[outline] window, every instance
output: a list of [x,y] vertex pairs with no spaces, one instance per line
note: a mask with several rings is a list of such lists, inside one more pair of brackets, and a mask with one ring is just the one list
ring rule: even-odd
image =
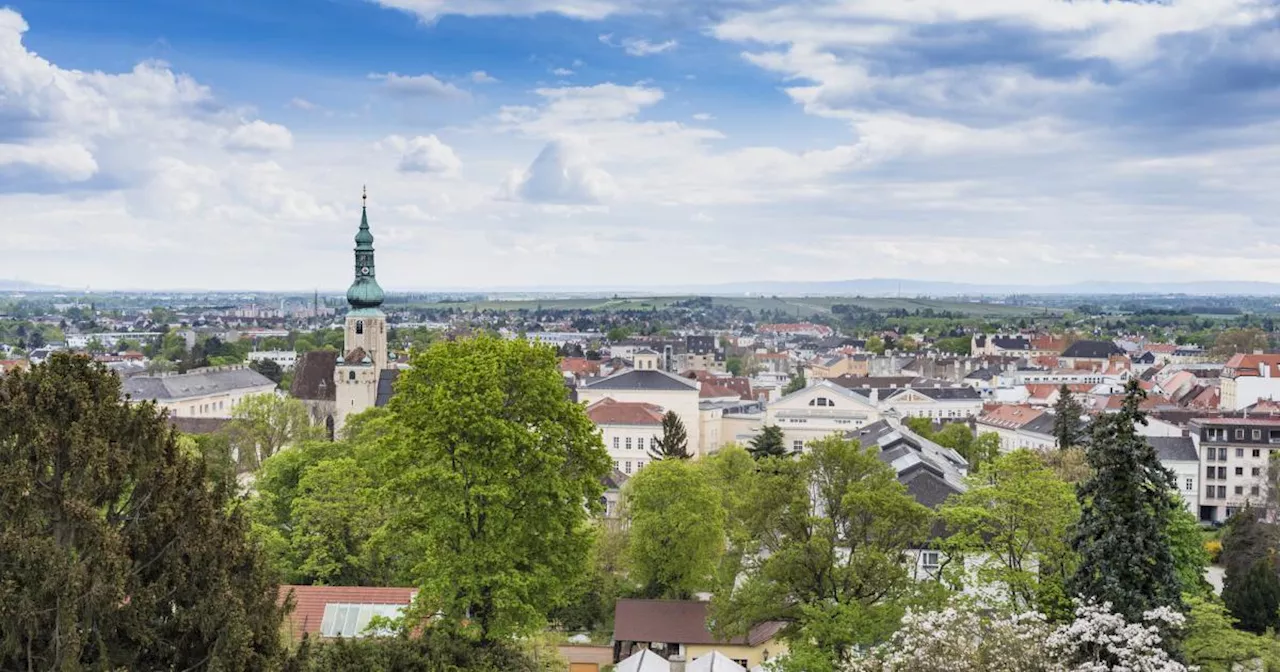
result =
[[1245,433],[1243,429],[1236,429],[1235,432],[1235,438],[1238,439],[1243,439],[1245,435]]
[[1260,449],[1253,449],[1252,452],[1252,458],[1256,458],[1260,457]]
[[803,440],[793,440],[793,451],[799,452],[803,450],[804,444]]
[[362,320],[357,320],[355,326],[355,334],[364,334],[364,325]]
[[614,464],[614,469],[620,470],[621,466],[621,463],[615,459]]
[[933,550],[925,550],[921,552],[921,564],[924,569],[930,571],[934,571],[938,569],[940,565],[939,551]]
[[1243,495],[1243,486],[1235,486],[1234,490],[1234,494],[1237,495]]
[[[393,619],[401,617],[404,606],[389,604],[325,604],[320,633],[323,637],[362,637],[369,629],[369,624],[374,617]],[[380,630],[377,634],[390,634]]]
[[1206,479],[1215,479],[1216,469],[1212,466],[1207,466],[1206,469]]
[[642,468],[645,462],[641,460],[637,462],[637,466],[636,467],[637,471]]
[[1236,457],[1239,458],[1243,458],[1244,456],[1244,449],[1242,448],[1237,448],[1236,451]]
[[1235,475],[1238,476],[1243,476],[1243,467],[1236,467],[1235,470]]
[[1225,499],[1227,495],[1227,487],[1224,485],[1218,485],[1217,488],[1217,496],[1221,499]]
[[613,448],[616,450],[620,448],[620,444],[621,440],[620,437],[615,436],[614,438],[613,436]]
[[1223,480],[1227,478],[1227,467],[1223,467],[1219,466],[1217,470],[1218,479]]
[[1210,499],[1215,497],[1215,488],[1213,485],[1209,485],[1206,488],[1205,498]]
[[1218,461],[1227,461],[1227,448],[1219,448],[1218,453]]
[[355,381],[356,379],[356,372],[354,371],[350,371],[349,373],[348,380],[351,381]]
[[745,669],[749,667],[749,661],[746,659],[730,659],[741,667]]
[[828,407],[834,407],[835,405],[833,401],[828,398],[824,397],[819,397],[814,399],[809,402],[809,406]]
[[1206,461],[1216,461],[1216,449],[1212,447],[1206,448],[1206,453],[1205,457]]
[[1251,476],[1255,477],[1260,476],[1260,468],[1258,467],[1253,467],[1251,470]]
[[1194,491],[1194,478],[1185,478],[1185,485],[1184,489],[1188,492]]
[[636,450],[644,450],[645,446],[645,437],[636,437]]
[[625,442],[625,448],[629,451],[632,447],[632,438],[630,437],[626,437]]
[[632,473],[632,464],[629,460],[624,463],[624,471],[627,475]]
[[1262,437],[1260,429],[1253,429],[1252,432],[1252,440],[1261,440]]
[[656,436],[651,436],[649,440],[649,445],[650,449],[656,449],[658,442]]
[[1259,486],[1255,485],[1250,487],[1250,494],[1253,496],[1257,496],[1260,494],[1260,490]]

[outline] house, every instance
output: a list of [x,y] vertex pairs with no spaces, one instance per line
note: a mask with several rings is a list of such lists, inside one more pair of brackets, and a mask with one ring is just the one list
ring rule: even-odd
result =
[[974,334],[971,338],[971,355],[985,355],[1000,356],[1012,354],[1027,355],[1032,351],[1032,340],[1021,335],[1008,336],[998,334],[994,335]]
[[800,450],[811,441],[862,427],[880,420],[882,416],[874,395],[878,390],[870,390],[872,398],[856,393],[848,388],[829,380],[824,380],[772,402],[766,407],[763,420],[763,425],[777,425],[782,429],[786,438],[786,445],[793,450]]
[[295,643],[305,635],[322,638],[361,637],[368,635],[368,626],[373,617],[398,618],[411,605],[417,593],[417,588],[326,586],[281,585],[280,590],[280,602],[292,597],[295,605],[285,624],[286,633]]
[[814,380],[835,378],[841,376],[865,376],[869,374],[869,366],[870,356],[863,354],[850,354],[846,353],[816,357],[807,364],[807,377]]
[[1076,369],[1101,369],[1109,363],[1112,357],[1122,358],[1127,363],[1131,361],[1121,348],[1111,341],[1080,340],[1070,345],[1059,357],[1059,364],[1065,368]]
[[637,353],[632,357],[640,367],[625,369],[603,378],[588,381],[577,388],[578,399],[589,406],[607,398],[617,402],[648,404],[677,414],[684,425],[688,437],[690,452],[700,456],[714,448],[703,445],[699,407],[700,395],[700,384],[696,381],[666,372],[657,367],[657,356]]
[[648,451],[657,448],[657,442],[662,433],[663,407],[641,402],[619,402],[609,396],[587,406],[586,413],[601,431],[603,441],[616,470],[627,476],[636,472],[652,459]]
[[1201,470],[1199,457],[1194,440],[1189,436],[1163,437],[1148,436],[1147,441],[1155,450],[1162,465],[1174,473],[1175,479],[1175,488],[1184,501],[1187,510],[1198,516],[1200,509],[1199,487]]
[[1273,399],[1280,398],[1280,355],[1254,354],[1236,354],[1228,360],[1222,371],[1220,407],[1224,410],[1233,411],[1242,409],[1255,403],[1262,399]]
[[174,416],[188,417],[229,418],[234,407],[245,397],[261,394],[273,394],[277,386],[274,382],[245,365],[200,368],[184,374],[164,374],[153,376],[133,376],[122,382],[122,391],[130,401],[153,401]]
[[981,413],[983,404],[982,395],[972,386],[956,383],[948,383],[923,379],[913,379],[904,385],[875,386],[875,378],[840,377],[833,381],[868,400],[882,413],[892,412],[900,417],[927,417],[941,422],[962,420],[975,417]]
[[578,381],[600,375],[601,371],[601,362],[579,357],[562,357],[559,362],[559,368],[562,374],[567,378]]
[[285,371],[293,370],[298,360],[298,353],[291,350],[278,350],[276,351],[255,351],[248,353],[248,360],[252,362],[268,360],[273,362]]
[[614,635],[614,663],[619,662],[642,650],[649,649],[668,659],[690,661],[717,650],[748,670],[787,653],[787,646],[777,637],[786,624],[781,622],[766,622],[753,627],[746,636],[721,639],[712,634],[708,626],[708,603],[698,601],[628,599],[619,599],[615,608]]
[[1197,418],[1189,422],[1188,429],[1200,460],[1203,477],[1200,495],[1199,518],[1205,522],[1223,522],[1248,503],[1259,504],[1267,501],[1267,470],[1272,453],[1280,446],[1280,417],[1247,417]]
[[[1052,422],[1053,416],[1043,409],[1019,405],[999,405],[978,417],[976,421],[977,432],[994,432],[1000,438],[1000,451],[1007,453],[1021,448],[1042,449],[1049,449],[1056,446],[1056,441],[1052,436]],[[1049,433],[1044,432],[1046,423],[1048,424]]]

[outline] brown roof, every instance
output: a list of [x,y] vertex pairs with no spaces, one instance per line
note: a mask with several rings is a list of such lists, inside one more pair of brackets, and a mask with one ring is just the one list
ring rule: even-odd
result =
[[296,604],[289,616],[291,635],[295,640],[301,639],[304,634],[316,635],[321,629],[325,607],[329,604],[349,604],[410,605],[418,589],[414,588],[281,585],[278,599],[282,601],[292,592]]
[[651,404],[636,402],[620,402],[610,398],[605,398],[587,407],[586,411],[591,420],[598,425],[661,425],[663,414],[661,407]]
[[362,348],[357,346],[345,354],[344,359],[344,363],[349,364],[360,364],[368,357],[368,353]]
[[708,603],[694,601],[628,599],[621,599],[616,602],[615,613],[614,641],[695,645],[740,645],[757,646],[771,640],[786,624],[782,622],[766,622],[753,627],[747,637],[737,637],[726,640],[716,638],[707,627],[708,613]]
[[199,435],[216,433],[232,421],[228,418],[200,418],[169,416],[168,421],[174,428],[185,434]]
[[336,388],[334,377],[338,353],[333,350],[316,350],[301,354],[295,366],[295,374],[290,391],[293,397],[304,400],[317,401],[332,401],[336,399]]
[[700,386],[699,398],[710,398],[733,397],[741,398],[741,394],[737,391],[728,387],[707,381],[703,381]]
[[1225,365],[1224,377],[1238,377],[1242,376],[1251,377],[1260,376],[1263,369],[1267,369],[1270,377],[1280,377],[1280,355],[1270,354],[1242,354],[1235,354]]
[[559,363],[559,368],[562,373],[571,373],[579,376],[591,374],[598,374],[600,371],[600,362],[577,357],[563,357]]
[[1045,411],[1018,405],[1002,405],[984,414],[977,419],[978,423],[1012,429],[1020,428],[1043,415]]

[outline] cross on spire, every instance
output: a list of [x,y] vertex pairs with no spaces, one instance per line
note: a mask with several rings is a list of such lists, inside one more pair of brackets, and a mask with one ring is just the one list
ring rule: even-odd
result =
[[362,185],[362,207],[367,206],[367,185]]

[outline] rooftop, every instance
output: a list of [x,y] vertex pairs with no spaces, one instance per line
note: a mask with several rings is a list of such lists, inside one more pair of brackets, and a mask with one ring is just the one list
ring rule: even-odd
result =
[[614,641],[674,643],[689,645],[738,645],[757,646],[771,640],[786,624],[781,622],[763,623],[752,628],[747,637],[737,637],[726,640],[717,638],[708,629],[708,603],[695,601],[628,599],[621,599],[616,602],[615,614]]
[[629,390],[686,391],[697,392],[698,384],[694,381],[665,372],[656,370],[647,370],[627,369],[603,378],[586,383],[583,387],[592,390]]
[[167,402],[259,388],[266,392],[275,387],[275,383],[258,372],[246,367],[228,367],[202,370],[188,373],[157,376],[135,376],[123,381],[122,391],[134,400],[152,400]]
[[587,407],[586,412],[589,418],[597,425],[661,425],[663,416],[662,408],[652,404],[632,402],[620,402],[610,398],[605,398]]

